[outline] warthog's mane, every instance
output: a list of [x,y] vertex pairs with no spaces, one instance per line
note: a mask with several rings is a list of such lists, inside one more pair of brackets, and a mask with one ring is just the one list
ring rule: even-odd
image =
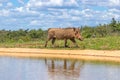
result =
[[75,29],[75,27],[68,27],[66,28],[62,28],[65,29]]
[[54,29],[75,29],[75,27],[68,27],[64,28],[50,28],[47,30]]
[[67,27],[65,28],[49,28],[48,31],[52,29],[63,29],[61,30],[73,29],[74,30],[78,28],[72,27]]

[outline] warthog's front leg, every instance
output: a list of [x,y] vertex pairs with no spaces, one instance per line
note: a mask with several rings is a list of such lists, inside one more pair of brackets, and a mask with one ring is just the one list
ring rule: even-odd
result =
[[55,43],[56,38],[53,38],[52,41],[52,46],[55,47],[54,43]]
[[72,39],[70,39],[74,44],[77,48],[78,46],[74,38]]
[[67,43],[67,39],[63,40],[65,41],[64,46],[64,47],[68,47]]

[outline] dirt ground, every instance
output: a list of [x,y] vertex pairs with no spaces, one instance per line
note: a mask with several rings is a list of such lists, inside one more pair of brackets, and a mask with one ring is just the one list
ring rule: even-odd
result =
[[50,58],[63,59],[77,59],[91,61],[89,60],[94,61],[96,60],[101,61],[111,61],[120,62],[120,50],[57,50],[45,49],[41,49],[25,48],[0,48],[0,56],[5,56],[16,57],[20,57],[35,58],[48,58],[46,59]]

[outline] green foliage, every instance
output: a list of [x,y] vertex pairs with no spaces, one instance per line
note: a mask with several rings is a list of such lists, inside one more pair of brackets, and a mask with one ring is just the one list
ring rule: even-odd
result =
[[7,37],[8,31],[2,30],[0,30],[0,42],[6,42],[7,41]]
[[120,31],[120,22],[115,20],[115,18],[112,18],[111,23],[109,25],[112,29],[113,33],[114,32]]
[[28,30],[19,29],[19,30],[14,31],[8,30],[10,31],[4,30],[0,30],[0,42],[25,42],[35,40],[43,40],[46,36],[46,31],[40,30],[42,29],[34,30],[30,30],[26,29]]
[[108,35],[109,33],[109,27],[108,26],[104,24],[105,25],[100,25],[95,28],[95,33],[97,36],[98,37],[104,37]]
[[90,38],[86,39],[82,42],[79,42],[79,47],[80,45],[82,49],[91,49],[104,50],[119,50],[120,48],[120,37],[113,36],[111,37],[110,35],[109,37],[99,38]]
[[101,37],[114,36],[119,36],[120,34],[120,22],[115,20],[113,17],[110,24],[102,24],[104,25],[101,24],[95,27],[84,26],[82,29],[82,34],[84,37],[85,38],[97,37],[97,38]]
[[[119,45],[120,43],[120,22],[115,20],[115,18],[112,18],[111,22],[108,24],[101,24],[95,27],[85,26],[83,26],[81,31],[83,38],[84,36],[84,41],[81,42],[77,41],[80,46],[80,49],[120,49]],[[13,30],[15,31],[7,30],[0,30],[0,48],[1,46],[6,47],[36,47],[38,48],[44,45],[45,41],[47,37],[47,31],[40,29],[36,30],[34,29],[30,30],[28,29],[26,30],[21,29],[17,30]],[[59,45],[57,46],[61,45],[64,45],[64,41],[57,41],[55,42]],[[71,42],[68,41],[68,44],[71,45]],[[53,45],[49,44],[51,45],[48,45],[48,47]],[[31,43],[28,43],[29,42]],[[27,43],[29,44],[26,44]],[[20,44],[22,45],[19,45]]]
[[95,35],[94,27],[90,27],[86,26],[82,28],[82,34],[85,38],[89,38]]

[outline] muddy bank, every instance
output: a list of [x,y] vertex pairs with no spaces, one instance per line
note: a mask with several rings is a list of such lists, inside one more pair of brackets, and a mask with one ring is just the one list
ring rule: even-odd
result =
[[52,58],[67,59],[76,59],[85,60],[90,61],[88,60],[95,61],[93,60],[104,61],[111,61],[120,62],[120,50],[111,50],[113,51],[105,50],[57,50],[43,49],[39,49],[23,48],[0,48],[0,56],[4,56],[19,57],[26,57],[30,58],[28,57],[39,58]]

